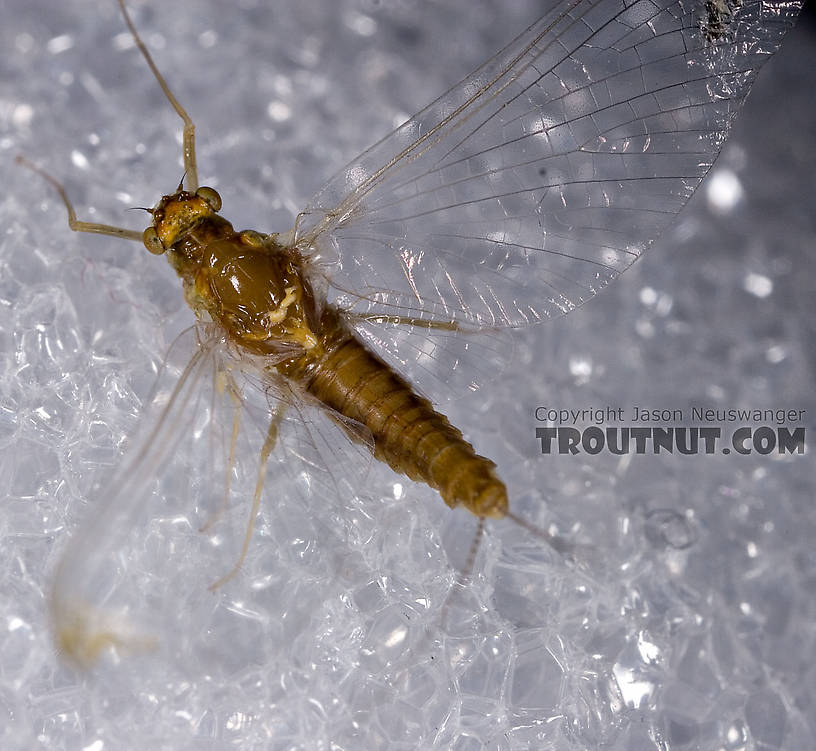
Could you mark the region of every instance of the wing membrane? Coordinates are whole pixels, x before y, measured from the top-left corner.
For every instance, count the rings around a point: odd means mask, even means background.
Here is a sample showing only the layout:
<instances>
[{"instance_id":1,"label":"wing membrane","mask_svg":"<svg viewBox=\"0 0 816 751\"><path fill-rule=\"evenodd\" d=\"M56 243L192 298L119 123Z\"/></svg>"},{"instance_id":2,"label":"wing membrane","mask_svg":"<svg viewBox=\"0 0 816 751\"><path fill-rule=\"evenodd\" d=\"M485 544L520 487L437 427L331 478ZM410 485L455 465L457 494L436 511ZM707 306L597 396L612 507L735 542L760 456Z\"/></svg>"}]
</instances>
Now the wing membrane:
<instances>
[{"instance_id":1,"label":"wing membrane","mask_svg":"<svg viewBox=\"0 0 816 751\"><path fill-rule=\"evenodd\" d=\"M685 204L714 161L761 64L774 53L798 10L792 2L745 0L714 34L706 4L697 0L562 0L491 60L346 167L319 192L297 222L295 242L319 263L331 264L327 274L341 291L353 291L369 301L368 312L387 314L402 306L435 312L433 317L484 327L527 325L569 311L586 301L627 268L664 229Z\"/></svg>"},{"instance_id":2,"label":"wing membrane","mask_svg":"<svg viewBox=\"0 0 816 751\"><path fill-rule=\"evenodd\" d=\"M399 373L409 375L416 388L434 403L460 397L469 392L476 391L500 375L513 359L513 339L505 329L483 329L477 336L469 335L476 332L459 329L454 321L448 329L441 320L424 321L420 316L413 325L367 313L362 315L350 314L349 319L361 339Z\"/></svg>"},{"instance_id":3,"label":"wing membrane","mask_svg":"<svg viewBox=\"0 0 816 751\"><path fill-rule=\"evenodd\" d=\"M200 475L193 473L174 473L172 459L184 435L200 434L200 419L212 405L202 387L213 382L217 337L209 336L200 342L198 329L189 329L178 338L169 352L157 381L143 427L114 476L100 491L83 527L72 537L55 573L51 595L51 613L58 644L78 663L88 664L109 647L136 648L151 646L159 626L151 616L160 617L163 613L154 613L145 618L132 618L139 592L147 589L146 579L152 578L160 588L177 586L178 582L163 582L158 568L147 561L155 551L165 522L172 524L183 504L162 508L156 504L158 478L166 473L168 481L163 492L184 498L201 493ZM181 525L193 529L188 520Z\"/></svg>"},{"instance_id":4,"label":"wing membrane","mask_svg":"<svg viewBox=\"0 0 816 751\"><path fill-rule=\"evenodd\" d=\"M232 592L275 573L269 557L276 555L281 568L293 563L285 557L309 536L309 506L343 506L358 490L372 456L364 433L347 424L338 428L332 414L270 372L268 358L235 357L215 328L201 325L182 334L169 351L139 431L112 479L94 496L86 522L69 542L55 573L49 605L58 643L77 663L89 665L103 652L164 648L197 661L196 649L223 650L223 659L239 648L232 630L247 622L233 619L234 605L222 607L209 589L220 581L219 592ZM261 538L273 536L278 544L270 551L257 544ZM212 636L202 642L195 629L206 629ZM230 581L240 562L239 582ZM248 539L250 548L244 560L242 550Z\"/></svg>"}]
</instances>

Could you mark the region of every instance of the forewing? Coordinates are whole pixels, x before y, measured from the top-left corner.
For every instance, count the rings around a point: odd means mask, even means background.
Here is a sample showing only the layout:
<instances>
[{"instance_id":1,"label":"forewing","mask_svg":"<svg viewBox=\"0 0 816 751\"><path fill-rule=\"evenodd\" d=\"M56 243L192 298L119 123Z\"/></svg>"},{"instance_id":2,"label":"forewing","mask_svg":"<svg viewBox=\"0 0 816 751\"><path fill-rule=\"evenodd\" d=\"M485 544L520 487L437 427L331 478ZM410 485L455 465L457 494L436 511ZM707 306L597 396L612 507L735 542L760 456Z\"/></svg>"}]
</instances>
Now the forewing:
<instances>
[{"instance_id":1,"label":"forewing","mask_svg":"<svg viewBox=\"0 0 816 751\"><path fill-rule=\"evenodd\" d=\"M715 3L687 0L562 0L491 60L346 167L318 193L296 224L295 243L321 266L341 293L356 292L372 314L391 314L403 308L424 310L440 320L456 320L474 327L520 326L568 312L589 299L631 264L674 218L710 168L762 63L773 54L798 13L799 3L786 0Z\"/></svg>"},{"instance_id":2,"label":"forewing","mask_svg":"<svg viewBox=\"0 0 816 751\"><path fill-rule=\"evenodd\" d=\"M206 328L191 328L178 337L168 353L144 413L141 426L112 477L90 500L86 521L70 539L55 571L50 599L51 615L57 643L66 654L81 664L90 664L107 648L134 649L151 647L160 632L159 621L171 612L172 593L179 581L173 581L160 547L175 524L180 534L190 533L195 523L196 508L183 508L188 494L203 500L210 489L206 478L189 465L194 447L207 456L212 456L211 433L206 429L217 391L214 387L220 339ZM149 606L142 599L145 592L152 594Z\"/></svg>"},{"instance_id":3,"label":"forewing","mask_svg":"<svg viewBox=\"0 0 816 751\"><path fill-rule=\"evenodd\" d=\"M284 566L286 554L308 537L311 505L337 507L337 518L356 495L372 454L363 428L349 424L287 385L270 366L269 358L253 358L232 352L215 327L199 326L182 334L169 352L138 431L113 477L91 498L86 521L68 543L55 572L49 603L58 646L76 662L88 666L111 648L118 652L161 650L161 654L201 661L203 651L211 660L218 652L226 660L242 648L235 633L246 627L247 613L234 614L235 606L220 604L235 591L245 591L249 582L280 574L259 541L272 535L278 544L272 552ZM246 558L241 551L246 540L249 546Z\"/></svg>"}]
</instances>

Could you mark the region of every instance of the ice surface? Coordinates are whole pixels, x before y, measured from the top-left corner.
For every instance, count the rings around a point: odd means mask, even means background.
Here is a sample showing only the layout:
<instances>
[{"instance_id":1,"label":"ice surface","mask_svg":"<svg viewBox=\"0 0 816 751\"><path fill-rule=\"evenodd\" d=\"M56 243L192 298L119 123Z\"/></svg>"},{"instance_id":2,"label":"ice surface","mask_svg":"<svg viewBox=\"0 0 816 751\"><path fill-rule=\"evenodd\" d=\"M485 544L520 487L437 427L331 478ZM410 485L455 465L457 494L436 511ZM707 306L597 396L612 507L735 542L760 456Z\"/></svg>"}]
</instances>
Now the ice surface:
<instances>
[{"instance_id":1,"label":"ice surface","mask_svg":"<svg viewBox=\"0 0 816 751\"><path fill-rule=\"evenodd\" d=\"M187 315L172 272L132 244L68 233L63 210L47 186L12 162L20 151L63 178L82 215L141 227L136 206L150 206L181 177L176 121L135 53L113 3L1 0L0 151L6 187L0 200L5 231L0 241L0 740L3 749L253 748L418 749L801 749L813 746L816 693L813 593L816 477L811 456L543 457L535 437L534 407L742 407L803 409L808 431L814 428L813 190L813 28L801 22L762 75L712 177L660 244L593 304L519 338L514 367L475 399L465 397L447 410L480 450L497 461L520 514L559 528L594 548L585 567L574 571L509 524L492 526L471 588L457 595L442 626L438 611L473 532L470 520L450 513L433 493L374 466L364 496L326 509L296 506L284 493L264 515L245 574L213 596L205 590L214 566L194 565L206 552L181 513L151 527L147 542L192 569L177 602L189 628L167 637L183 647L105 662L86 676L57 659L50 637L45 597L60 548L92 508L93 486L115 465L169 343ZM275 2L192 0L183 4L135 3L136 20L176 91L198 123L200 178L222 191L226 212L238 226L283 231L325 178L484 59L535 16L536 2ZM154 597L159 585L144 578L144 598Z\"/></svg>"}]
</instances>

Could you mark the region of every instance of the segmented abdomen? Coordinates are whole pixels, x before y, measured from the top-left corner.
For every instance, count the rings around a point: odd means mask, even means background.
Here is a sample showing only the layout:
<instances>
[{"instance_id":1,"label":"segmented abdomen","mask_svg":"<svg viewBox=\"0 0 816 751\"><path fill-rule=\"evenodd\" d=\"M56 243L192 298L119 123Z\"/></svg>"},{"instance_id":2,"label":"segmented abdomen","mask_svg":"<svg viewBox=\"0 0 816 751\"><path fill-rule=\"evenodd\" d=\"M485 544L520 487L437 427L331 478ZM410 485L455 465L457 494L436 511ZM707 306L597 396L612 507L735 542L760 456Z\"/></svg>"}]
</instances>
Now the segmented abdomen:
<instances>
[{"instance_id":1,"label":"segmented abdomen","mask_svg":"<svg viewBox=\"0 0 816 751\"><path fill-rule=\"evenodd\" d=\"M318 355L307 355L284 368L286 375L297 380L320 401L340 413L365 425L373 435L375 457L387 463L395 470L436 489L449 506L463 506L478 516L503 517L507 509L506 486L496 477L494 463L479 455L445 416L437 412L429 401L415 393L411 386L389 366L367 348L350 332L335 311L328 307L321 319L322 334Z\"/></svg>"}]
</instances>

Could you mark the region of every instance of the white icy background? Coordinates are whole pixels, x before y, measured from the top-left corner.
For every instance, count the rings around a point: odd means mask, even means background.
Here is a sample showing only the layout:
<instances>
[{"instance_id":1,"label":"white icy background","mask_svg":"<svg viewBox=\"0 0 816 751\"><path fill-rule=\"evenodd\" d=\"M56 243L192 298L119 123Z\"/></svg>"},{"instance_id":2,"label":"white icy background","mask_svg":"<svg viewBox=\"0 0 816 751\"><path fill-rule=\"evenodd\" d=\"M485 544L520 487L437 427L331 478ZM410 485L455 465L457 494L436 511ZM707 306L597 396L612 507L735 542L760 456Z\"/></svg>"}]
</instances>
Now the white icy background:
<instances>
[{"instance_id":1,"label":"white icy background","mask_svg":"<svg viewBox=\"0 0 816 751\"><path fill-rule=\"evenodd\" d=\"M2 167L0 262L0 745L4 749L426 749L715 749L763 751L811 748L816 726L815 599L816 477L811 456L793 457L541 457L534 436L535 405L686 407L690 404L808 409L808 430L814 430L814 271L814 34L804 18L763 73L714 174L736 176L743 196L730 210L716 209L709 178L665 238L621 280L585 308L520 337L515 366L484 391L447 407L480 451L496 460L521 513L571 531L603 560L588 584L510 525L492 525L472 589L456 601L435 652L422 635L435 621L453 574L448 555L460 559L473 529L468 519L450 513L434 494L375 465L356 509L365 508L367 535L340 528L321 538L321 508L309 508L288 527L286 501L268 509L256 535L248 572L212 597L212 622L165 638L215 640L213 664L166 663L137 655L83 674L59 662L50 639L44 595L60 548L88 510L88 492L115 464L183 307L173 273L133 244L71 234L52 190L12 161L20 151L63 177L83 216L139 227L142 217L127 207L152 204L180 178L176 121L128 41L113 2L0 0L0 163ZM535 16L535 2L330 0L298 3L191 1L134 5L137 22L173 87L198 123L201 180L223 192L226 215L238 226L280 231L333 171L496 50ZM189 588L206 589L209 573Z\"/></svg>"}]
</instances>

